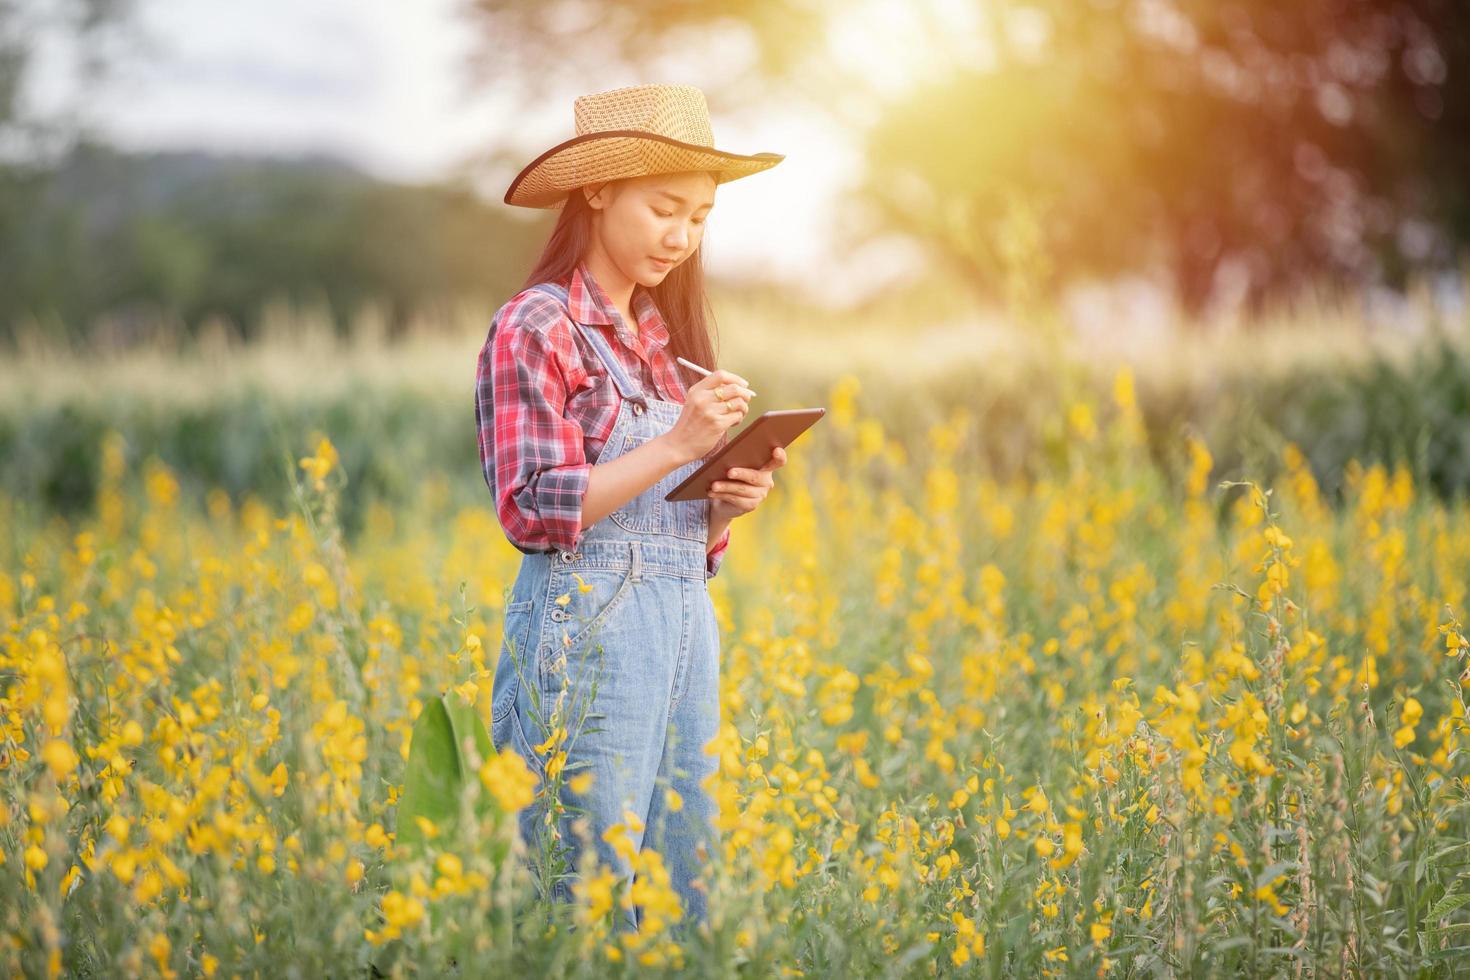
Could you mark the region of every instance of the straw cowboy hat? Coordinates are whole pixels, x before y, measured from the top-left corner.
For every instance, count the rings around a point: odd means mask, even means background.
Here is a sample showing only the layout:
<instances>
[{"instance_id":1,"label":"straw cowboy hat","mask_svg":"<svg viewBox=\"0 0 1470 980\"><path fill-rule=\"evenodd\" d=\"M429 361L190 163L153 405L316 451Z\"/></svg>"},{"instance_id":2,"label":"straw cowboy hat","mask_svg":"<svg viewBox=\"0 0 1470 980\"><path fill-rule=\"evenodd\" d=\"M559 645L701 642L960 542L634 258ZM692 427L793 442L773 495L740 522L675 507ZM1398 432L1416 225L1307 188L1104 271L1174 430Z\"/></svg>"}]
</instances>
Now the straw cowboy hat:
<instances>
[{"instance_id":1,"label":"straw cowboy hat","mask_svg":"<svg viewBox=\"0 0 1470 980\"><path fill-rule=\"evenodd\" d=\"M689 85L647 84L576 97L574 109L576 136L547 149L513 179L504 197L506 204L537 208L560 208L571 191L588 184L644 175L698 170L714 172L720 184L768 169L784 159L784 155L772 153L737 154L715 149L705 97L699 88Z\"/></svg>"}]
</instances>

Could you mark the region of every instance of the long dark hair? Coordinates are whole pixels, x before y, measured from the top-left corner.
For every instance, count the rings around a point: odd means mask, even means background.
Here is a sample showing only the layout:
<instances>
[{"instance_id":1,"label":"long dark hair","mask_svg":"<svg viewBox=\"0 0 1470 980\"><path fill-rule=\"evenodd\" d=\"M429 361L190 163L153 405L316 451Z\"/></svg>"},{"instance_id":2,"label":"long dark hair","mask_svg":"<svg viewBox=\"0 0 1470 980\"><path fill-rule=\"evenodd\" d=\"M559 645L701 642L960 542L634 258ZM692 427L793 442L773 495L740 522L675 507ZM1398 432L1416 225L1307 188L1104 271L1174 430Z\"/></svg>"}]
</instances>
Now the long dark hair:
<instances>
[{"instance_id":1,"label":"long dark hair","mask_svg":"<svg viewBox=\"0 0 1470 980\"><path fill-rule=\"evenodd\" d=\"M706 295L701 245L691 256L671 270L658 285L648 289L669 330L670 337L666 352L670 359L681 357L712 370L718 367L718 330ZM591 238L591 223L594 212L580 188L569 193L540 257L523 285L523 289L542 282L569 284L571 275L584 255ZM636 284L634 290L647 288Z\"/></svg>"}]
</instances>

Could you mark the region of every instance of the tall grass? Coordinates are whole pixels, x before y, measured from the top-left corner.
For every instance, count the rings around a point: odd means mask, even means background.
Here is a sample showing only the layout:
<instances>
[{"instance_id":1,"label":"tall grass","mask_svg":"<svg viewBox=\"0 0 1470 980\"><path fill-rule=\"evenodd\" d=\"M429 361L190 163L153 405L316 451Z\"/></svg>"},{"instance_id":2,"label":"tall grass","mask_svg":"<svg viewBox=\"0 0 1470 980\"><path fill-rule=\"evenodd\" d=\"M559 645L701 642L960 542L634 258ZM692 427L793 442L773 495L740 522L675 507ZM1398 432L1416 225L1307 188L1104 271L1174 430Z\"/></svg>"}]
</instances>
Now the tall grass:
<instances>
[{"instance_id":1,"label":"tall grass","mask_svg":"<svg viewBox=\"0 0 1470 980\"><path fill-rule=\"evenodd\" d=\"M367 504L359 536L342 536L337 503L354 460L306 431L294 442L288 509L211 492L196 506L159 460L132 467L118 437L104 440L96 513L64 521L0 497L3 723L0 733L0 967L8 973L333 974L379 969L394 974L642 975L680 969L706 975L1453 975L1467 948L1464 617L1470 534L1464 510L1426 494L1407 467L1348 466L1343 506L1331 507L1297 447L1286 447L1271 485L1218 482L1207 442L1181 437L1177 479L1151 456L1134 375L1117 372L1102 397L1061 391L1032 479L996 478L968 449L981 416L962 404L916 432L865 411L866 381L849 374L823 393L822 454L795 446L768 502L733 528L731 549L711 588L722 629L722 729L714 744L723 849L707 870L713 914L706 929L687 929L651 870L638 891L662 921L639 934L615 931L626 886L591 868L573 907L544 907L519 861L490 862L478 841L509 843L514 816L551 798L521 793L526 772L553 770L565 746L554 732L537 733L536 757L482 759L477 786L495 796L500 816L416 861L393 845L410 726L426 695L452 689L486 718L505 596L518 560L485 505L456 506L439 480L416 487L412 505Z\"/></svg>"}]
</instances>

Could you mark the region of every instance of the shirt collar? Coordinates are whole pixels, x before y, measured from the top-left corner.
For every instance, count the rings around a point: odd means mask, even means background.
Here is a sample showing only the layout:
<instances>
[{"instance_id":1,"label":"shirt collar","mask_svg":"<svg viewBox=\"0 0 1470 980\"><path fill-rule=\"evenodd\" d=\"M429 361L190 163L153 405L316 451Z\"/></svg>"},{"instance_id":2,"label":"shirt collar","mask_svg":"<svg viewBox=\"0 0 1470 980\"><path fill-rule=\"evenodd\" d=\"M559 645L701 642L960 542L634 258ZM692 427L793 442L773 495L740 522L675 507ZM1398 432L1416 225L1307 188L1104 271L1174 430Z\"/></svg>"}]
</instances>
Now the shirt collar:
<instances>
[{"instance_id":1,"label":"shirt collar","mask_svg":"<svg viewBox=\"0 0 1470 980\"><path fill-rule=\"evenodd\" d=\"M630 335L607 294L584 263L579 262L573 272L568 293L569 311L577 323L614 326L617 335L628 348L634 349L634 337ZM650 353L664 347L670 338L667 327L651 295L640 285L635 285L632 296L632 310L638 322L639 335L645 352Z\"/></svg>"}]
</instances>

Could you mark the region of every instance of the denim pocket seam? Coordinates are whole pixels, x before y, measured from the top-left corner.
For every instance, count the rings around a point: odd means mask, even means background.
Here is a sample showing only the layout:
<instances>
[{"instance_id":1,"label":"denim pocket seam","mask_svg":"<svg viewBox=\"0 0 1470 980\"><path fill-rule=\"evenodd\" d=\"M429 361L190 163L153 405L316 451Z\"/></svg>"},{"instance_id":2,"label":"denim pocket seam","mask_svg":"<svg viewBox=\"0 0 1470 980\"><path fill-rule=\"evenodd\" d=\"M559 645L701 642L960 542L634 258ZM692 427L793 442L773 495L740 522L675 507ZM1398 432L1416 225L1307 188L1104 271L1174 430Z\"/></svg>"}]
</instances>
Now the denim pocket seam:
<instances>
[{"instance_id":1,"label":"denim pocket seam","mask_svg":"<svg viewBox=\"0 0 1470 980\"><path fill-rule=\"evenodd\" d=\"M658 531L662 523L663 496L676 484L670 483L667 474L645 493L651 495L650 503L639 506L637 498L612 511L609 515L613 522L626 531L638 533L653 533ZM638 447L651 441L656 436L647 436L634 432L623 434L620 455L625 455ZM641 511L643 516L636 518L632 515Z\"/></svg>"},{"instance_id":2,"label":"denim pocket seam","mask_svg":"<svg viewBox=\"0 0 1470 980\"><path fill-rule=\"evenodd\" d=\"M589 622L581 624L576 634L570 635L564 647L576 648L589 633L604 622L630 592L633 584L631 564L617 568L623 573L621 579L609 600ZM554 598L562 592L577 588L576 581L571 576L574 569L554 569L548 580L547 609L554 605ZM543 693L550 693L548 682L549 662L557 650L557 643L538 644L536 660ZM568 581L572 584L568 589L559 589L558 585Z\"/></svg>"},{"instance_id":3,"label":"denim pocket seam","mask_svg":"<svg viewBox=\"0 0 1470 980\"><path fill-rule=\"evenodd\" d=\"M522 757L538 778L544 778L545 770L543 763L526 734L522 725L519 712L512 711L510 716L511 748Z\"/></svg>"},{"instance_id":4,"label":"denim pocket seam","mask_svg":"<svg viewBox=\"0 0 1470 980\"><path fill-rule=\"evenodd\" d=\"M519 669L525 671L527 662L526 649L535 603L534 598L507 603L505 610L504 624L510 628L512 617L524 614L524 622L514 629L505 629L502 641L502 652L510 652L515 661L519 661ZM506 685L504 693L498 702L492 704L492 723L503 721L506 714L514 706L520 679L513 676ZM517 668L517 664L502 658L501 663L514 672ZM514 650L510 651L513 640Z\"/></svg>"}]
</instances>

